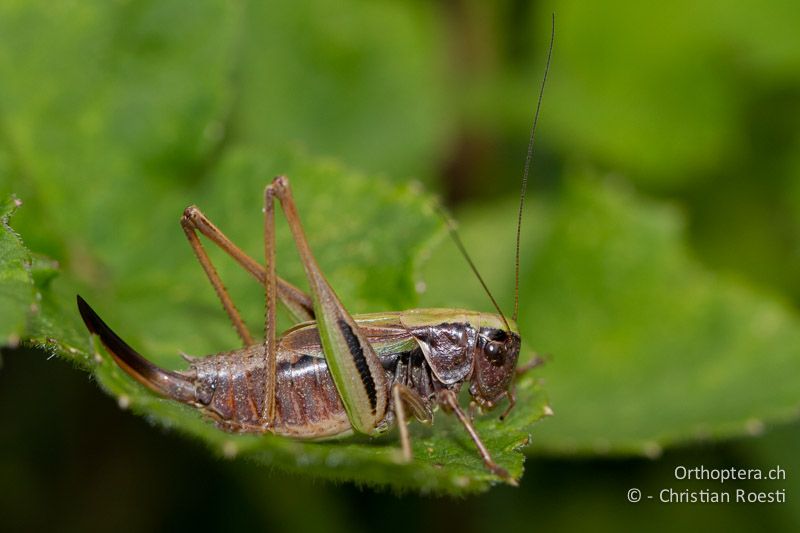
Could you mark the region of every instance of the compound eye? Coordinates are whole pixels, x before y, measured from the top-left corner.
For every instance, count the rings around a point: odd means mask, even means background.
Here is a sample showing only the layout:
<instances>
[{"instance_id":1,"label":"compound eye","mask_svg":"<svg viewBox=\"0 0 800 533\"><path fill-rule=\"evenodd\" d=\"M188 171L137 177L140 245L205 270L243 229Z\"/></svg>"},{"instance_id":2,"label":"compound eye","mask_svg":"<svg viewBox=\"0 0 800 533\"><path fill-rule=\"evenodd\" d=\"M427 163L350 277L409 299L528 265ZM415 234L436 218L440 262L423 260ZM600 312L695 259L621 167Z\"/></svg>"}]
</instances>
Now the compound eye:
<instances>
[{"instance_id":1,"label":"compound eye","mask_svg":"<svg viewBox=\"0 0 800 533\"><path fill-rule=\"evenodd\" d=\"M505 343L494 341L490 341L485 345L484 351L488 359L493 362L498 363L502 362L505 357L507 350Z\"/></svg>"}]
</instances>

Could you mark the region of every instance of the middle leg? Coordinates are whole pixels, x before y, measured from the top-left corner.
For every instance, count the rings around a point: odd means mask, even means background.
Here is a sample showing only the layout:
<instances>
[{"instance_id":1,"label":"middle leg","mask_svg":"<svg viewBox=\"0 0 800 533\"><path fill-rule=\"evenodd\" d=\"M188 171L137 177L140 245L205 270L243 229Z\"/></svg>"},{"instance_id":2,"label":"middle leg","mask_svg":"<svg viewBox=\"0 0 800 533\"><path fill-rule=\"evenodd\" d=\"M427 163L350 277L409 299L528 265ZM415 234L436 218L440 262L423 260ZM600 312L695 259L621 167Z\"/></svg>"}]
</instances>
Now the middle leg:
<instances>
[{"instance_id":1,"label":"middle leg","mask_svg":"<svg viewBox=\"0 0 800 533\"><path fill-rule=\"evenodd\" d=\"M430 408L427 404L416 392L405 385L395 382L392 387L393 406L397 424L400 434L401 445L404 462L410 462L413 458L410 439L407 425L408 419L405 410L406 406L410 408L413 415L416 419L424 423L430 423L433 418L433 414Z\"/></svg>"}]
</instances>

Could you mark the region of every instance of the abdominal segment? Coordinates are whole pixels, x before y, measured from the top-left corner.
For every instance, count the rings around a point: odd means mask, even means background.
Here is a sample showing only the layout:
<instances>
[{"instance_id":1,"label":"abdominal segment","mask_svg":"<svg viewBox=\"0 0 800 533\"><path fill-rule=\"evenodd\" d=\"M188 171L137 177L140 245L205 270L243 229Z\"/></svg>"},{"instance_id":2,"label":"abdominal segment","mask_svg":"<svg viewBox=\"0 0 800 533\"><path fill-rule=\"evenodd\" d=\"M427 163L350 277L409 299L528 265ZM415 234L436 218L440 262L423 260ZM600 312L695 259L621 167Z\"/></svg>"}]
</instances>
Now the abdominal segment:
<instances>
[{"instance_id":1,"label":"abdominal segment","mask_svg":"<svg viewBox=\"0 0 800 533\"><path fill-rule=\"evenodd\" d=\"M291 436L316 438L339 435L352 429L344 407L333 381L325 360L321 358L303 355L295 363L283 362L278 365L278 384L276 396L278 419L274 433Z\"/></svg>"},{"instance_id":2,"label":"abdominal segment","mask_svg":"<svg viewBox=\"0 0 800 533\"><path fill-rule=\"evenodd\" d=\"M242 351L215 355L195 361L192 366L198 388L208 400L205 409L223 430L234 432L267 432L299 438L320 438L336 436L348 432L352 429L345 410L324 359L319 357L293 354L277 358L276 417L271 427L263 417L266 373L264 367L263 346L254 346Z\"/></svg>"}]
</instances>

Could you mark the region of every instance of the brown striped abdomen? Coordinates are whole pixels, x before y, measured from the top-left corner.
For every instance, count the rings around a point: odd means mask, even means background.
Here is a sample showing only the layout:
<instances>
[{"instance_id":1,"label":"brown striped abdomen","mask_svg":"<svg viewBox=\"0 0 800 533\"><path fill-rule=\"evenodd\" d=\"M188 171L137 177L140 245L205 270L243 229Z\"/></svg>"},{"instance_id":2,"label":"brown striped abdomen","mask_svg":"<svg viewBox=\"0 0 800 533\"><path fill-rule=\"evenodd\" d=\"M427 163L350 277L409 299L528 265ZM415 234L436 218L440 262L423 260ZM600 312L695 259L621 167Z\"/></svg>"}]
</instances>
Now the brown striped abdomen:
<instances>
[{"instance_id":1,"label":"brown striped abdomen","mask_svg":"<svg viewBox=\"0 0 800 533\"><path fill-rule=\"evenodd\" d=\"M269 432L299 438L323 438L347 433L352 429L324 359L320 357L283 350L279 350L277 369L276 418L271 428L266 427L262 414L263 410L266 373L264 369L263 346L256 345L237 351L210 356L193 362L192 367L198 389L202 390L203 403L208 400L204 410L214 418L222 429L235 432Z\"/></svg>"}]
</instances>

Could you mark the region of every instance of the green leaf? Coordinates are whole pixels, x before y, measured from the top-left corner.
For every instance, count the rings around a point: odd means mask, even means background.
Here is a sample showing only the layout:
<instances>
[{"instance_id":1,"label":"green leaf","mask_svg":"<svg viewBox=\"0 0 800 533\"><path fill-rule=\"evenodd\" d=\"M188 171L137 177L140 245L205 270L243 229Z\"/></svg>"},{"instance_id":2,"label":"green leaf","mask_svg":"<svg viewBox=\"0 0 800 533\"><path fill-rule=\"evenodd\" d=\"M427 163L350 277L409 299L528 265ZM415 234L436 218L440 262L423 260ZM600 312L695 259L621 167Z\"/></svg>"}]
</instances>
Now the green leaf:
<instances>
[{"instance_id":1,"label":"green leaf","mask_svg":"<svg viewBox=\"0 0 800 533\"><path fill-rule=\"evenodd\" d=\"M34 302L34 293L33 280L30 269L31 258L29 253L22 243L19 237L8 224L8 220L15 210L22 203L14 197L0 204L0 338L2 343L13 345L18 343L25 327L25 319L30 307Z\"/></svg>"},{"instance_id":2,"label":"green leaf","mask_svg":"<svg viewBox=\"0 0 800 533\"><path fill-rule=\"evenodd\" d=\"M447 71L435 7L428 3L365 2L350 0L314 0L302 2L282 0L271 2L250 2L243 13L240 61L241 83L234 128L244 142L269 150L277 144L300 140L315 154L331 155L367 171L388 172L391 178L428 178L436 170L449 141L453 121L451 95L447 93L445 82Z\"/></svg>"},{"instance_id":3,"label":"green leaf","mask_svg":"<svg viewBox=\"0 0 800 533\"><path fill-rule=\"evenodd\" d=\"M530 209L523 227L520 322L524 346L553 356L542 370L556 416L537 433L532 450L557 454L658 454L664 447L695 440L756 433L766 424L797 418L800 399L796 376L800 375L800 322L784 303L735 281L709 273L690 256L683 241L681 217L673 209L651 204L615 183L596 180L571 180L557 197ZM507 251L513 251L513 204L465 213L464 242L492 244L474 248L476 263L507 310L513 293L513 262ZM434 305L447 297L456 305L487 307L488 300L477 291L460 291L465 277L452 274L452 261L442 253L425 270L431 291L423 303Z\"/></svg>"},{"instance_id":4,"label":"green leaf","mask_svg":"<svg viewBox=\"0 0 800 533\"><path fill-rule=\"evenodd\" d=\"M557 145L558 153L614 170L652 190L684 190L704 181L718 180L718 187L729 186L729 171L735 172L758 140L752 137L761 115L770 110L764 102L781 101L781 95L796 93L800 60L800 36L794 31L800 10L792 0L774 0L766 10L751 0L732 2L696 2L681 0L667 4L637 3L616 0L588 4L571 0L556 0L531 9L529 33L538 36L550 33L550 13L557 15L553 66L541 131L548 132L543 142ZM542 69L533 65L541 54L539 41L528 46L530 61L525 64L528 77L520 81L523 88L535 86ZM516 107L530 101L530 95L521 91ZM776 108L786 112L787 103L778 103ZM763 157L756 159L760 168L767 163ZM771 120L766 133L777 123Z\"/></svg>"},{"instance_id":5,"label":"green leaf","mask_svg":"<svg viewBox=\"0 0 800 533\"><path fill-rule=\"evenodd\" d=\"M202 0L187 4L180 0L115 3L94 0L73 5L18 1L6 2L0 6L0 115L0 194L15 193L29 204L14 223L33 250L62 258L84 253L70 244L77 233L92 232L91 240L112 241L120 229L109 223L121 207L133 203L144 207L163 201L166 194L203 178L229 145L247 145L267 153L297 141L313 153L331 155L358 167L405 179L412 173L425 180L438 162L450 128L439 54L430 53L435 25L431 7L365 3L347 0L357 18L342 17L342 3L323 0L304 2L237 3ZM146 220L137 227L140 238L158 228ZM88 205L78 217L71 205Z\"/></svg>"},{"instance_id":6,"label":"green leaf","mask_svg":"<svg viewBox=\"0 0 800 533\"><path fill-rule=\"evenodd\" d=\"M552 120L547 129L567 153L593 159L641 180L662 185L696 178L698 169L707 170L720 163L737 141L735 123L738 90L717 51L717 37L703 25L704 17L697 17L698 24L685 24L689 2L659 6L613 2L586 6L581 3L565 1L556 6L558 21L556 64L548 94Z\"/></svg>"},{"instance_id":7,"label":"green leaf","mask_svg":"<svg viewBox=\"0 0 800 533\"><path fill-rule=\"evenodd\" d=\"M121 206L136 204L142 208L159 200L166 184L177 185L194 180L224 140L222 134L233 96L228 79L235 32L236 12L228 3L198 1L189 10L180 2L133 2L121 4L98 1L54 5L48 2L4 2L0 8L0 78L0 142L6 165L0 165L0 193L16 192L29 206L18 214L15 224L33 250L73 261L80 252L70 244L77 234L91 232L91 238L110 242L117 237L117 226L111 223ZM85 206L80 214L72 206Z\"/></svg>"}]
</instances>

